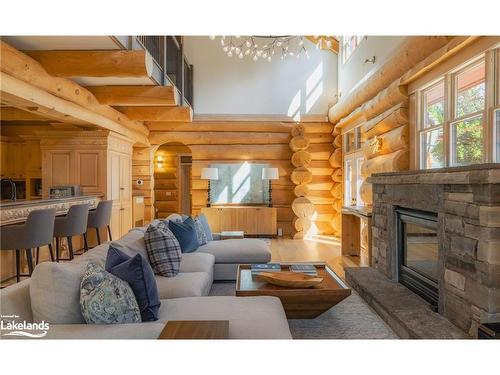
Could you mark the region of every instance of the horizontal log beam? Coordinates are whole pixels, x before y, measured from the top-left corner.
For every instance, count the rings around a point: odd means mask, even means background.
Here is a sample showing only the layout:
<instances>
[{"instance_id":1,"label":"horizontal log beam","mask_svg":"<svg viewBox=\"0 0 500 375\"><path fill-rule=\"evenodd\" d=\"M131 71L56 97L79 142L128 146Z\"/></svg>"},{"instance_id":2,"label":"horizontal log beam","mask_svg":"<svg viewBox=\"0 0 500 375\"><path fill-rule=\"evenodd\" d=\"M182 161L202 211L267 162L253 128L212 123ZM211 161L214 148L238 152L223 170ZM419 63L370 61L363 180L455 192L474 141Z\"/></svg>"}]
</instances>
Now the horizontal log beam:
<instances>
[{"instance_id":1,"label":"horizontal log beam","mask_svg":"<svg viewBox=\"0 0 500 375\"><path fill-rule=\"evenodd\" d=\"M174 86L91 86L86 88L94 94L94 95L100 103L112 106L177 106L179 103L179 94Z\"/></svg>"},{"instance_id":2,"label":"horizontal log beam","mask_svg":"<svg viewBox=\"0 0 500 375\"><path fill-rule=\"evenodd\" d=\"M290 159L292 154L287 145L273 144L275 145L227 145L223 146L219 145L191 145L190 148L192 150L193 158L194 159L224 160L229 159L239 159L243 161L257 159L272 160L276 159L281 160L286 159Z\"/></svg>"},{"instance_id":3,"label":"horizontal log beam","mask_svg":"<svg viewBox=\"0 0 500 375\"><path fill-rule=\"evenodd\" d=\"M0 120L3 121L48 121L52 120L32 112L27 111L13 107L0 107Z\"/></svg>"},{"instance_id":4,"label":"horizontal log beam","mask_svg":"<svg viewBox=\"0 0 500 375\"><path fill-rule=\"evenodd\" d=\"M150 78L152 75L154 63L150 54L144 50L120 50L114 51L70 50L58 51L25 51L25 53L40 63L49 74L59 77L141 77Z\"/></svg>"},{"instance_id":5,"label":"horizontal log beam","mask_svg":"<svg viewBox=\"0 0 500 375\"><path fill-rule=\"evenodd\" d=\"M288 144L291 136L287 133L274 133L252 132L202 132L180 131L164 131L166 132L151 131L149 137L151 144L163 144L169 142L180 142L189 145L217 144L221 145L234 144L243 144L247 143L256 144Z\"/></svg>"},{"instance_id":6,"label":"horizontal log beam","mask_svg":"<svg viewBox=\"0 0 500 375\"><path fill-rule=\"evenodd\" d=\"M437 50L447 44L453 38L444 36L414 36L406 38L408 39L390 55L387 61L371 74L368 75L362 80L339 102L329 109L329 121L335 124L341 119L369 100L395 80L403 76L407 71Z\"/></svg>"},{"instance_id":7,"label":"horizontal log beam","mask_svg":"<svg viewBox=\"0 0 500 375\"><path fill-rule=\"evenodd\" d=\"M88 90L69 79L51 76L37 61L25 54L12 47L4 42L0 42L0 53L1 57L0 64L1 71L19 80L27 83L31 86L38 88L66 101L69 101L105 117L113 122L121 125L130 131L147 135L150 131L141 123L136 121L132 121L120 112L109 106L100 104L93 94Z\"/></svg>"},{"instance_id":8,"label":"horizontal log beam","mask_svg":"<svg viewBox=\"0 0 500 375\"><path fill-rule=\"evenodd\" d=\"M103 116L77 104L60 98L0 71L0 83L1 99L3 103L7 103L12 106L33 112L63 122L75 124L81 124L96 125L105 129L110 130L127 137L141 144L149 145L149 141L145 135L137 131L130 130L119 124Z\"/></svg>"},{"instance_id":9,"label":"horizontal log beam","mask_svg":"<svg viewBox=\"0 0 500 375\"><path fill-rule=\"evenodd\" d=\"M192 121L193 117L193 112L191 107L168 107L146 106L144 107L118 107L121 112L127 116L130 120L147 121L186 122L188 123Z\"/></svg>"},{"instance_id":10,"label":"horizontal log beam","mask_svg":"<svg viewBox=\"0 0 500 375\"><path fill-rule=\"evenodd\" d=\"M145 124L151 131L179 131L202 132L213 132L217 131L224 132L252 132L275 133L285 133L290 134L291 130L293 124L281 122L256 122L234 121L225 121L203 122L196 120L195 121L183 123L161 122L152 122L146 121ZM329 123L301 123L305 128L305 133L312 133L331 134L333 130L333 125Z\"/></svg>"}]
</instances>

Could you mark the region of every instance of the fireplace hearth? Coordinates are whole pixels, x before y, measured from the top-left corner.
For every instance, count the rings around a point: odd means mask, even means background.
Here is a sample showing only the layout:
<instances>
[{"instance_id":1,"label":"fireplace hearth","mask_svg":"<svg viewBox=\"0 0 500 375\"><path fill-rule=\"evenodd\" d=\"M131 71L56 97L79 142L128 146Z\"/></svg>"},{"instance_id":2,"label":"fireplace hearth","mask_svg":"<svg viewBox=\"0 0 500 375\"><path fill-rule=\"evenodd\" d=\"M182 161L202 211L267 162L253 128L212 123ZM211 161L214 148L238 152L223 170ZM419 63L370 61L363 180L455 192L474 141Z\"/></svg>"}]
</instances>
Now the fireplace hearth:
<instances>
[{"instance_id":1,"label":"fireplace hearth","mask_svg":"<svg viewBox=\"0 0 500 375\"><path fill-rule=\"evenodd\" d=\"M389 279L400 283L424 299L438 312L464 331L474 336L480 324L500 322L500 164L484 164L471 166L431 170L376 174L367 180L373 184L372 249L372 265Z\"/></svg>"}]
</instances>

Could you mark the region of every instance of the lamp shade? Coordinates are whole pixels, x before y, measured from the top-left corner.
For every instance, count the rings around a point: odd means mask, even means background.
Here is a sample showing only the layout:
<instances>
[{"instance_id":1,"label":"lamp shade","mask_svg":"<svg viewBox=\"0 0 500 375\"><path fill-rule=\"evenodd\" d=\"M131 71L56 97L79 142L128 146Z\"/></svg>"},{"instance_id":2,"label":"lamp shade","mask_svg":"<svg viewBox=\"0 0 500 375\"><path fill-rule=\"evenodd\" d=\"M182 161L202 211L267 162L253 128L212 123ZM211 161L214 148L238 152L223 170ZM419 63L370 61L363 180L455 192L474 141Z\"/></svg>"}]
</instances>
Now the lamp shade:
<instances>
[{"instance_id":1,"label":"lamp shade","mask_svg":"<svg viewBox=\"0 0 500 375\"><path fill-rule=\"evenodd\" d=\"M201 172L201 179L206 180L218 180L218 169L216 168L203 168Z\"/></svg>"},{"instance_id":2,"label":"lamp shade","mask_svg":"<svg viewBox=\"0 0 500 375\"><path fill-rule=\"evenodd\" d=\"M263 168L262 171L262 179L265 180L275 180L279 179L279 169L277 168Z\"/></svg>"}]
</instances>

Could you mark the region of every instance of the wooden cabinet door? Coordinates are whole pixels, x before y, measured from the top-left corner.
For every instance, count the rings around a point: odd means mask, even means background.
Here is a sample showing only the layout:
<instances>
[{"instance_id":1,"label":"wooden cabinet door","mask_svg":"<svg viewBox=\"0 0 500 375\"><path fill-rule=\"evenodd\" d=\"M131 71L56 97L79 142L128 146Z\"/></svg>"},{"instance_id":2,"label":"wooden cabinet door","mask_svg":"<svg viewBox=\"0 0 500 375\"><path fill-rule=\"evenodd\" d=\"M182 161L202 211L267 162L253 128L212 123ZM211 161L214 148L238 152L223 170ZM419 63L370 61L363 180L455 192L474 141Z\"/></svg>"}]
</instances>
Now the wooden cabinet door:
<instances>
[{"instance_id":1,"label":"wooden cabinet door","mask_svg":"<svg viewBox=\"0 0 500 375\"><path fill-rule=\"evenodd\" d=\"M116 202L113 202L111 218L110 226L113 240L118 240L121 236L121 207L120 203L115 201Z\"/></svg>"},{"instance_id":2,"label":"wooden cabinet door","mask_svg":"<svg viewBox=\"0 0 500 375\"><path fill-rule=\"evenodd\" d=\"M201 209L201 211L206 217L210 227L211 231L215 233L219 233L221 231L220 222L220 208L206 207L205 207Z\"/></svg>"},{"instance_id":3,"label":"wooden cabinet door","mask_svg":"<svg viewBox=\"0 0 500 375\"><path fill-rule=\"evenodd\" d=\"M123 204L121 207L120 215L120 219L121 235L119 236L124 236L132 227L132 208L131 206L127 204Z\"/></svg>"},{"instance_id":4,"label":"wooden cabinet door","mask_svg":"<svg viewBox=\"0 0 500 375\"><path fill-rule=\"evenodd\" d=\"M129 155L120 155L120 172L119 170L120 178L119 176L120 182L120 200L122 203L130 205L131 203L131 181L132 177L131 170L131 159Z\"/></svg>"},{"instance_id":5,"label":"wooden cabinet door","mask_svg":"<svg viewBox=\"0 0 500 375\"><path fill-rule=\"evenodd\" d=\"M257 208L255 216L255 221L257 224L257 233L265 235L276 235L277 228L277 212L276 208L262 207L261 208Z\"/></svg>"}]
</instances>

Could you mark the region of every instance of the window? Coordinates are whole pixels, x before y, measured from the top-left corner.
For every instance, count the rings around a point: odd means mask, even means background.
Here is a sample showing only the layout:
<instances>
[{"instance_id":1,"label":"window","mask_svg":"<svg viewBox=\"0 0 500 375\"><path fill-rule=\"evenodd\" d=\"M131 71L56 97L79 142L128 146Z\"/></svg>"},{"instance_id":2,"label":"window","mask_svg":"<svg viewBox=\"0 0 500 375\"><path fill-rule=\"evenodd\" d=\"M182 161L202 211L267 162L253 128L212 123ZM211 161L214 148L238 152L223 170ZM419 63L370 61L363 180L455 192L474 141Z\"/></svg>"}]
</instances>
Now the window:
<instances>
[{"instance_id":1,"label":"window","mask_svg":"<svg viewBox=\"0 0 500 375\"><path fill-rule=\"evenodd\" d=\"M342 62L345 63L349 58L360 43L363 39L363 36L344 36L340 39L342 39L342 46L341 50L342 56Z\"/></svg>"},{"instance_id":2,"label":"window","mask_svg":"<svg viewBox=\"0 0 500 375\"><path fill-rule=\"evenodd\" d=\"M419 99L419 117L418 124L420 168L426 169L450 166L458 166L481 163L486 159L484 150L487 150L485 139L485 120L487 116L486 99L486 67L485 58L482 57L445 75L430 85L418 91Z\"/></svg>"},{"instance_id":3,"label":"window","mask_svg":"<svg viewBox=\"0 0 500 375\"><path fill-rule=\"evenodd\" d=\"M361 168L364 160L363 151L360 149L364 141L362 136L360 127L357 127L344 134L345 153L344 158L344 205L349 206L362 206L363 202L360 196L360 189L363 179L361 176Z\"/></svg>"}]
</instances>

